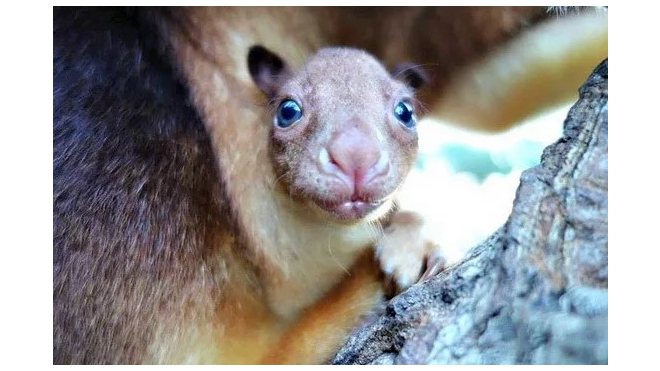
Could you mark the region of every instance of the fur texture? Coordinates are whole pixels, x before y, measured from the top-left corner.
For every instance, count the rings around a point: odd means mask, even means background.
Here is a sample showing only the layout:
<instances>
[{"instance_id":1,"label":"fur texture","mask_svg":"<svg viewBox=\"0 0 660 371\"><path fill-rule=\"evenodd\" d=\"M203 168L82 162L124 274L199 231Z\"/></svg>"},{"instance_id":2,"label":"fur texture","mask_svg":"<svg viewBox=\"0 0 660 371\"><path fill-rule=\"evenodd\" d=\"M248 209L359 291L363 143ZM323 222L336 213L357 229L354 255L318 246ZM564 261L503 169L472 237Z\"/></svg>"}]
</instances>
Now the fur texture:
<instances>
[{"instance_id":1,"label":"fur texture","mask_svg":"<svg viewBox=\"0 0 660 371\"><path fill-rule=\"evenodd\" d=\"M233 8L151 9L111 8L54 8L53 173L53 363L188 363L323 362L336 348L355 318L373 304L379 278L368 259L360 260L360 248L382 231L364 226L339 233L290 206L288 200L272 196L276 178L268 159L267 140L271 121L265 113L266 103L252 82L244 60L250 45L261 44L279 53L297 67L323 45L349 45L368 50L389 67L403 61L414 61L429 69L430 84L419 92L432 110L446 93L453 77L547 16L545 8ZM274 349L289 349L287 354L273 354Z\"/></svg>"}]
</instances>

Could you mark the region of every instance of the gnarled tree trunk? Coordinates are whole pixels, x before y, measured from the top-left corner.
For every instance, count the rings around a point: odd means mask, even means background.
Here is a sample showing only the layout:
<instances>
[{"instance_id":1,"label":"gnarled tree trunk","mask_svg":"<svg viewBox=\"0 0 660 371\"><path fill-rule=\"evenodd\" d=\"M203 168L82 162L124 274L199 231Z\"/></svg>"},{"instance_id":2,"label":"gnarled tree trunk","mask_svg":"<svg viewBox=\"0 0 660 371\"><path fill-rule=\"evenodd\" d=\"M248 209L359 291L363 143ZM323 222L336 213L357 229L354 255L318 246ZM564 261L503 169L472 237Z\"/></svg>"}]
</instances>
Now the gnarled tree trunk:
<instances>
[{"instance_id":1,"label":"gnarled tree trunk","mask_svg":"<svg viewBox=\"0 0 660 371\"><path fill-rule=\"evenodd\" d=\"M511 214L506 224L488 239L473 249L463 261L425 282L414 286L391 301L378 319L358 329L332 363L423 364L553 364L561 363L606 364L608 360L608 66L606 59L594 71L580 91L580 99L571 109L565 122L563 137L544 151L541 164L523 173Z\"/></svg>"}]
</instances>

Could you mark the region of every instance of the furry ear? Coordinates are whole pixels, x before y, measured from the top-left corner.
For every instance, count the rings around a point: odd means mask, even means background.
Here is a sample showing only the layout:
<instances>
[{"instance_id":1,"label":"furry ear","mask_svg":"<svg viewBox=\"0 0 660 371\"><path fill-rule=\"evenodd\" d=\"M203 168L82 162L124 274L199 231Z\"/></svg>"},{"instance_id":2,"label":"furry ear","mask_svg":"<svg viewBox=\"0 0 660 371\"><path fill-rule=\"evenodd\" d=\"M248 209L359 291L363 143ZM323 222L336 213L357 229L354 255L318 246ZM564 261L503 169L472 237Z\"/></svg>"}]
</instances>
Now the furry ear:
<instances>
[{"instance_id":1,"label":"furry ear","mask_svg":"<svg viewBox=\"0 0 660 371\"><path fill-rule=\"evenodd\" d=\"M401 63L393 68L391 72L392 76L397 79L402 81L412 88L416 90L426 84L429 80L429 78L425 71L418 65L410 63Z\"/></svg>"},{"instance_id":2,"label":"furry ear","mask_svg":"<svg viewBox=\"0 0 660 371\"><path fill-rule=\"evenodd\" d=\"M249 71L252 78L261 91L269 98L272 98L277 92L279 88L291 75L288 65L277 55L269 50L259 45L255 45L250 48L247 59Z\"/></svg>"}]
</instances>

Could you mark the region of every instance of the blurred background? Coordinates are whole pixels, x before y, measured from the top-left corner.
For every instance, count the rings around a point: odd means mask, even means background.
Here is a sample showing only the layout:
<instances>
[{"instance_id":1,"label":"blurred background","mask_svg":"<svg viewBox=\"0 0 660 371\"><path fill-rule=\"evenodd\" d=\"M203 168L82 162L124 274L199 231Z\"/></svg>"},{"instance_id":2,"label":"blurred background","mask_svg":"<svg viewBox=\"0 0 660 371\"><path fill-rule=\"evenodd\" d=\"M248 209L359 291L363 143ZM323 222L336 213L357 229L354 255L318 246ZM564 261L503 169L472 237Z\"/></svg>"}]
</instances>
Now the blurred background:
<instances>
[{"instance_id":1,"label":"blurred background","mask_svg":"<svg viewBox=\"0 0 660 371\"><path fill-rule=\"evenodd\" d=\"M490 235L505 223L510 212L522 171L539 164L543 149L561 137L564 120L571 105L567 104L543 113L506 132L496 134L471 131L432 119L422 119L418 124L420 150L417 163L401 192L400 199L402 208L419 212L427 219L427 233L435 242L439 243L451 263L457 261L470 249Z\"/></svg>"}]
</instances>

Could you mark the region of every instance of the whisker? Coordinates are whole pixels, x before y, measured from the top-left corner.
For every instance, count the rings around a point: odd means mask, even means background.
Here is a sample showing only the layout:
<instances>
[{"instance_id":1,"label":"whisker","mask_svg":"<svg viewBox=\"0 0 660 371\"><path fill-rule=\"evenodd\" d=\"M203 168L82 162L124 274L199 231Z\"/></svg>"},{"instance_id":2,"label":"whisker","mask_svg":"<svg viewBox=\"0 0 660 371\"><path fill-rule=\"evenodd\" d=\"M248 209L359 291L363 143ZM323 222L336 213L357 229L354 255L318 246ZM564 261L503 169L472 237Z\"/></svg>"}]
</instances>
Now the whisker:
<instances>
[{"instance_id":1,"label":"whisker","mask_svg":"<svg viewBox=\"0 0 660 371\"><path fill-rule=\"evenodd\" d=\"M398 71L396 75L394 75L394 79L399 77L404 73L411 70L418 68L420 68L423 72L427 72L426 66L427 67L436 67L441 65L438 63L428 63L424 64L412 64L405 68L399 71Z\"/></svg>"}]
</instances>

